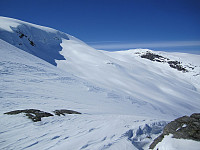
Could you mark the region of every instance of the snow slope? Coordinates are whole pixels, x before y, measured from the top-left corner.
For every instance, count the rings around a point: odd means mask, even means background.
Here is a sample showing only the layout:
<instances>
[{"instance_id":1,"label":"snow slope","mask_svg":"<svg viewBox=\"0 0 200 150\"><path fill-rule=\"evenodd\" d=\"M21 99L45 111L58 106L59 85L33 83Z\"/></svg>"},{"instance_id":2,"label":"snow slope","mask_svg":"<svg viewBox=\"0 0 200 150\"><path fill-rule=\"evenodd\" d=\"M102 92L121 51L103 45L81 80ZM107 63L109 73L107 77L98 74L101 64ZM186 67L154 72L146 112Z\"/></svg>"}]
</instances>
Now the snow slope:
<instances>
[{"instance_id":1,"label":"snow slope","mask_svg":"<svg viewBox=\"0 0 200 150\"><path fill-rule=\"evenodd\" d=\"M10 18L0 17L0 31L1 39L17 47L46 61L54 65L56 65L54 58L55 59L65 59L58 53L60 52L62 48L61 49L60 43L62 42L61 38L69 39L68 35L50 28L43 27L36 25L13 19Z\"/></svg>"},{"instance_id":2,"label":"snow slope","mask_svg":"<svg viewBox=\"0 0 200 150\"><path fill-rule=\"evenodd\" d=\"M63 48L60 53L64 56L66 60L60 60L56 61L58 68L61 68L63 70L67 70L78 76L103 87L109 88L113 90L122 92L130 95L133 103L141 102L144 104L149 104L160 111L159 114L165 114L173 116L180 116L184 114L190 114L193 112L198 112L200 107L199 98L200 97L198 89L199 89L199 84L193 84L188 78L184 80L184 79L180 77L183 73L173 69L168 66L169 65L156 63L143 59L137 55L132 55L129 53L134 53L138 51L112 52L98 51L84 44L80 43L76 41L68 40L64 40L61 44ZM196 62L199 66L200 63Z\"/></svg>"},{"instance_id":3,"label":"snow slope","mask_svg":"<svg viewBox=\"0 0 200 150\"><path fill-rule=\"evenodd\" d=\"M199 76L200 56L175 53L153 52L160 54L173 60L181 60L185 65L189 65L190 71L185 74L169 67L167 64L155 62L141 58L137 53L144 53L151 50L141 50L141 49L117 52L109 52L96 50L79 40L69 35L53 29L32 24L10 18L0 17L0 81L1 85L0 90L0 131L0 149L66 149L66 147L72 149L146 149L155 136L160 133L166 122L183 115L189 115L200 110L200 93ZM45 118L40 122L34 123L29 120L23 115L9 116L3 114L9 110L33 108L51 112L56 109L70 109L84 113L81 115L71 115L60 117L56 116ZM196 66L193 70L190 66Z\"/></svg>"},{"instance_id":4,"label":"snow slope","mask_svg":"<svg viewBox=\"0 0 200 150\"><path fill-rule=\"evenodd\" d=\"M199 150L200 144L200 142L195 141L191 140L181 139L175 139L171 137L174 135L167 135L169 136L165 136L163 140L161 141L163 142L158 143L158 145L153 149L158 150L156 149L163 150Z\"/></svg>"},{"instance_id":5,"label":"snow slope","mask_svg":"<svg viewBox=\"0 0 200 150\"><path fill-rule=\"evenodd\" d=\"M66 147L70 149L125 149L137 149L130 141L137 141L140 137L142 145L149 144L150 140L144 136L147 135L152 135L153 138L158 134L166 123L158 119L147 117L157 113L156 109L149 116L144 109L142 112L139 108L134 108L134 106L131 102L124 98L119 99L120 96L112 91L95 86L82 79L76 77L69 73L64 72L52 65L9 44L1 40L0 41L0 77L1 86L0 109L0 130L0 149L66 149ZM21 115L8 116L3 113L13 110L22 109L27 109L32 108L39 109L44 111L51 112L56 109L72 109L84 113L81 115L71 115L60 117L55 116L42 119L42 121L34 123L25 116ZM158 128L157 132L145 131L144 135L143 135L137 134L137 130L145 128L147 125L151 128Z\"/></svg>"}]
</instances>

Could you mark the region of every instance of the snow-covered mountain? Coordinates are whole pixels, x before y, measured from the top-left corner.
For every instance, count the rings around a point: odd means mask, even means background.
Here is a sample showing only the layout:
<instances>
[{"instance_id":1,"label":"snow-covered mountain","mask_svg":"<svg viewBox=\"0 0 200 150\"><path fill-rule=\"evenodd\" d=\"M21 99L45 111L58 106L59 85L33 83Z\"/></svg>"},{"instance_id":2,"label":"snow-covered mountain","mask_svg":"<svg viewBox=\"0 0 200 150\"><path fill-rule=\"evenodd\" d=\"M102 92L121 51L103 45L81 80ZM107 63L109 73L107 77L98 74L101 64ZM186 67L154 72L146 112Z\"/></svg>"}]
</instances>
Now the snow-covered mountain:
<instances>
[{"instance_id":1,"label":"snow-covered mountain","mask_svg":"<svg viewBox=\"0 0 200 150\"><path fill-rule=\"evenodd\" d=\"M146 49L138 49L125 51L111 52L100 50L96 50L74 37L56 30L5 17L0 17L0 80L1 84L0 91L0 118L0 149L111 149L147 149L150 143L156 135L160 133L166 122L182 115L189 115L200 110L200 56L190 54L159 52ZM46 118L42 118L42 122L33 122L22 115L9 116L4 114L6 112L19 109L29 109L32 108L50 112L57 109L70 109L78 111L82 113L81 115L55 116ZM145 58L152 58L152 55L156 57L152 59L144 59L149 52L151 55ZM181 67L188 71L177 70Z\"/></svg>"}]
</instances>

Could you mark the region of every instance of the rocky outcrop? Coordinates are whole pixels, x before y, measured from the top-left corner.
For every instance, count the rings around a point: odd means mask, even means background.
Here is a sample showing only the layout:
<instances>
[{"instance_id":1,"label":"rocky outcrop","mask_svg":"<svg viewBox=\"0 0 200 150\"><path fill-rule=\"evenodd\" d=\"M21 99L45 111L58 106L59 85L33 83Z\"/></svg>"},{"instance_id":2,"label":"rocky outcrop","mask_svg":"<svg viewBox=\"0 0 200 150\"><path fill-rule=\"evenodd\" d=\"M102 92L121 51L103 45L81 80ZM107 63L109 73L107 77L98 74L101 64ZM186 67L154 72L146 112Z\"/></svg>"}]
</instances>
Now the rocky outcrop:
<instances>
[{"instance_id":1,"label":"rocky outcrop","mask_svg":"<svg viewBox=\"0 0 200 150\"><path fill-rule=\"evenodd\" d=\"M54 116L53 114L39 110L35 109L26 109L24 110L16 110L4 113L5 114L10 115L14 115L18 114L23 113L30 119L34 122L41 121L41 118L46 117ZM56 114L55 115L61 116L59 115L64 115L65 117L65 114L82 114L79 112L71 110L61 109L62 110L58 110L52 111Z\"/></svg>"},{"instance_id":2,"label":"rocky outcrop","mask_svg":"<svg viewBox=\"0 0 200 150\"><path fill-rule=\"evenodd\" d=\"M156 138L150 146L149 148L152 149L160 142L161 142L165 135L173 134L173 138L182 139L189 139L197 141L200 141L200 113L195 113L190 116L184 116L177 119L176 119L165 126L163 132L160 136Z\"/></svg>"},{"instance_id":3,"label":"rocky outcrop","mask_svg":"<svg viewBox=\"0 0 200 150\"><path fill-rule=\"evenodd\" d=\"M79 112L71 110L62 109L60 110L56 110L52 112L56 113L54 114L60 116L61 115L65 116L65 114L82 114Z\"/></svg>"},{"instance_id":4,"label":"rocky outcrop","mask_svg":"<svg viewBox=\"0 0 200 150\"><path fill-rule=\"evenodd\" d=\"M29 39L31 38L27 38L29 37L20 31L16 31L17 34L19 34L19 38L23 39L21 38L26 37L24 38L28 39L29 42L31 46L35 46L35 43L31 40Z\"/></svg>"},{"instance_id":5,"label":"rocky outcrop","mask_svg":"<svg viewBox=\"0 0 200 150\"><path fill-rule=\"evenodd\" d=\"M41 121L42 116L43 117L46 117L53 116L53 114L46 112L35 109L26 109L24 110L17 110L4 113L5 114L10 115L14 115L22 113L25 113L26 116L28 116L28 118L32 120L34 122Z\"/></svg>"},{"instance_id":6,"label":"rocky outcrop","mask_svg":"<svg viewBox=\"0 0 200 150\"><path fill-rule=\"evenodd\" d=\"M153 61L161 62L165 62L170 59L164 57L157 54L151 53L152 52L148 52L145 54L141 55L141 58L145 58L150 60Z\"/></svg>"},{"instance_id":7,"label":"rocky outcrop","mask_svg":"<svg viewBox=\"0 0 200 150\"><path fill-rule=\"evenodd\" d=\"M141 58L149 59L149 60L158 62L163 63L168 63L170 67L175 69L179 71L186 72L188 72L188 70L180 64L182 63L178 61L172 61L168 58L164 57L160 55L149 52L146 53L141 55Z\"/></svg>"},{"instance_id":8,"label":"rocky outcrop","mask_svg":"<svg viewBox=\"0 0 200 150\"><path fill-rule=\"evenodd\" d=\"M187 72L189 71L183 67L179 61L169 61L166 63L168 63L170 67L178 70L178 71Z\"/></svg>"}]
</instances>

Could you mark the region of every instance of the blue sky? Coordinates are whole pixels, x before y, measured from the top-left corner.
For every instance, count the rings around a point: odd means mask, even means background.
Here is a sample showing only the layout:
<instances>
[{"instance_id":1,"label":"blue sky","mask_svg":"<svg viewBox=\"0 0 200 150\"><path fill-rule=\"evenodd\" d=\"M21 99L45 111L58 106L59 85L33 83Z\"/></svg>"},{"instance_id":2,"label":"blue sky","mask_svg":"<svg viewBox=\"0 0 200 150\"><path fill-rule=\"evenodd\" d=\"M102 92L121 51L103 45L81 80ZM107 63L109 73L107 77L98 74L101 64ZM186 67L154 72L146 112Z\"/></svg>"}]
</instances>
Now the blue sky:
<instances>
[{"instance_id":1,"label":"blue sky","mask_svg":"<svg viewBox=\"0 0 200 150\"><path fill-rule=\"evenodd\" d=\"M14 18L37 24L54 28L70 34L82 40L92 46L99 49L114 50L120 50L134 48L148 48L156 50L176 51L180 51L200 54L200 0L0 0L0 15L2 16Z\"/></svg>"}]
</instances>

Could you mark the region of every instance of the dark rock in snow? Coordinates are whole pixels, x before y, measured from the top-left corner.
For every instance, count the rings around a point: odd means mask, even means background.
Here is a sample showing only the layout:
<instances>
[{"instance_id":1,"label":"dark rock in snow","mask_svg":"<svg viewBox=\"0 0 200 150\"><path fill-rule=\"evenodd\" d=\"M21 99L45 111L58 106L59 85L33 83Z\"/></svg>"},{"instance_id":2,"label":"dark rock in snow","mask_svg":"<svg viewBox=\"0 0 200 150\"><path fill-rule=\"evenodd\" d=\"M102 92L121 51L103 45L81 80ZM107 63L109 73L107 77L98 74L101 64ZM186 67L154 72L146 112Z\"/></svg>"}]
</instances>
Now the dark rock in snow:
<instances>
[{"instance_id":1,"label":"dark rock in snow","mask_svg":"<svg viewBox=\"0 0 200 150\"><path fill-rule=\"evenodd\" d=\"M35 109L26 109L24 110L16 110L4 113L5 114L10 115L14 115L22 113L25 113L26 116L34 122L41 121L41 118L46 117L54 116L53 114L39 110ZM59 115L64 115L65 117L65 114L82 114L79 112L71 110L61 109L62 110L58 110L52 111L56 114L55 115L61 116Z\"/></svg>"},{"instance_id":2,"label":"dark rock in snow","mask_svg":"<svg viewBox=\"0 0 200 150\"><path fill-rule=\"evenodd\" d=\"M18 37L23 38L25 35L23 33Z\"/></svg>"},{"instance_id":3,"label":"dark rock in snow","mask_svg":"<svg viewBox=\"0 0 200 150\"><path fill-rule=\"evenodd\" d=\"M61 116L59 115L64 115L65 117L65 114L82 114L79 112L71 110L61 109L62 110L58 110L52 111L56 114L55 115Z\"/></svg>"},{"instance_id":4,"label":"dark rock in snow","mask_svg":"<svg viewBox=\"0 0 200 150\"><path fill-rule=\"evenodd\" d=\"M173 134L173 138L182 139L192 139L190 140L200 141L200 113L195 113L190 116L184 116L177 119L176 119L165 126L165 127L162 134L154 140L152 144L151 144L149 148L152 149L160 142L161 142L165 135Z\"/></svg>"},{"instance_id":5,"label":"dark rock in snow","mask_svg":"<svg viewBox=\"0 0 200 150\"><path fill-rule=\"evenodd\" d=\"M168 63L170 67L178 70L178 71L187 72L188 72L188 70L184 68L184 67L180 65L180 62L176 61L169 61L166 63Z\"/></svg>"},{"instance_id":6,"label":"dark rock in snow","mask_svg":"<svg viewBox=\"0 0 200 150\"><path fill-rule=\"evenodd\" d=\"M145 58L150 60L153 61L162 62L166 62L167 59L168 61L168 58L166 58L157 54L153 54L153 53L148 52L145 54L141 55L141 58Z\"/></svg>"},{"instance_id":7,"label":"dark rock in snow","mask_svg":"<svg viewBox=\"0 0 200 150\"><path fill-rule=\"evenodd\" d=\"M28 38L28 40L30 43L30 45L35 46L35 43Z\"/></svg>"},{"instance_id":8,"label":"dark rock in snow","mask_svg":"<svg viewBox=\"0 0 200 150\"><path fill-rule=\"evenodd\" d=\"M148 60L165 63L167 62L171 68L177 69L178 71L187 72L188 72L188 70L184 68L181 64L181 62L177 61L170 61L170 59L168 58L166 58L157 54L152 53L148 52L145 54L141 55L141 58L150 59Z\"/></svg>"},{"instance_id":9,"label":"dark rock in snow","mask_svg":"<svg viewBox=\"0 0 200 150\"><path fill-rule=\"evenodd\" d=\"M25 113L28 118L32 120L34 122L41 121L41 120L42 117L46 117L53 116L53 114L46 112L35 109L26 109L24 110L17 110L4 113L5 114L11 115L15 115L21 113Z\"/></svg>"}]
</instances>

